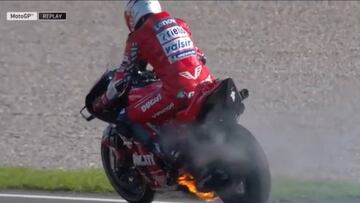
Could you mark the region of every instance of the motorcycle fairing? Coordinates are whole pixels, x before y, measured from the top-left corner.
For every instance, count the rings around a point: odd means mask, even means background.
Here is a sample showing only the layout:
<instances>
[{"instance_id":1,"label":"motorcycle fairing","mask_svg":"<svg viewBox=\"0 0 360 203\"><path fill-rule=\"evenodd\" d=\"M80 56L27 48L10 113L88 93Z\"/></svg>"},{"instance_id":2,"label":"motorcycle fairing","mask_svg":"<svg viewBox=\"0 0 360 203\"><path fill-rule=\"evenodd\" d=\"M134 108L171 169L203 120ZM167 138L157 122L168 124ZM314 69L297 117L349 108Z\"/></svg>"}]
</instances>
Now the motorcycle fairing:
<instances>
[{"instance_id":1,"label":"motorcycle fairing","mask_svg":"<svg viewBox=\"0 0 360 203\"><path fill-rule=\"evenodd\" d=\"M176 122L182 124L187 124L195 122L197 119L197 117L202 108L202 106L206 98L210 95L212 91L218 87L221 83L219 81L215 81L213 82L207 82L199 84L196 88L195 93L188 107L188 108L178 112L176 115Z\"/></svg>"},{"instance_id":2,"label":"motorcycle fairing","mask_svg":"<svg viewBox=\"0 0 360 203\"><path fill-rule=\"evenodd\" d=\"M203 104L201 111L198 116L198 120L199 122L203 121L206 117L211 111L215 111L215 115L217 116L217 119L236 119L244 110L244 106L242 102L243 98L240 95L232 78L228 78L223 80L219 86L208 96Z\"/></svg>"},{"instance_id":3,"label":"motorcycle fairing","mask_svg":"<svg viewBox=\"0 0 360 203\"><path fill-rule=\"evenodd\" d=\"M85 106L88 112L93 116L101 120L110 123L112 123L116 120L117 112L118 111L93 112L92 103L93 103L95 99L102 95L104 93L105 93L110 82L114 76L116 70L107 70L101 77L93 86L90 91L87 95L85 99Z\"/></svg>"},{"instance_id":4,"label":"motorcycle fairing","mask_svg":"<svg viewBox=\"0 0 360 203\"><path fill-rule=\"evenodd\" d=\"M137 102L141 99L143 98L150 93L151 93L157 90L157 89L161 89L162 85L162 83L161 81L158 81L154 82L145 86L146 87L134 87L130 89L128 96L128 103L129 105Z\"/></svg>"},{"instance_id":5,"label":"motorcycle fairing","mask_svg":"<svg viewBox=\"0 0 360 203\"><path fill-rule=\"evenodd\" d=\"M87 95L85 101L85 106L80 112L83 117L89 121L96 118L108 123L115 123L117 117L117 113L122 109L129 105L130 103L134 103L149 93L157 89L161 88L162 82L156 78L151 71L145 71L136 73L132 75L130 83L131 89L125 94L121 97L117 99L116 103L117 103L116 107L107 111L99 112L94 112L92 108L92 104L94 100L106 92L107 88L113 77L117 77L117 80L119 80L126 77L126 74L114 74L118 70L107 70L101 77L93 86L90 91ZM92 116L87 117L82 113L85 108Z\"/></svg>"},{"instance_id":6,"label":"motorcycle fairing","mask_svg":"<svg viewBox=\"0 0 360 203\"><path fill-rule=\"evenodd\" d=\"M244 106L242 102L242 98L239 93L236 87L234 82L230 77L220 82L218 81L211 83L204 83L199 85L196 91L192 101L188 108L182 111L178 112L176 117L176 121L180 123L192 123L196 121L200 122L204 120L209 112L215 109L221 112L217 113L224 113L231 114L232 118L236 118L244 111Z\"/></svg>"}]
</instances>

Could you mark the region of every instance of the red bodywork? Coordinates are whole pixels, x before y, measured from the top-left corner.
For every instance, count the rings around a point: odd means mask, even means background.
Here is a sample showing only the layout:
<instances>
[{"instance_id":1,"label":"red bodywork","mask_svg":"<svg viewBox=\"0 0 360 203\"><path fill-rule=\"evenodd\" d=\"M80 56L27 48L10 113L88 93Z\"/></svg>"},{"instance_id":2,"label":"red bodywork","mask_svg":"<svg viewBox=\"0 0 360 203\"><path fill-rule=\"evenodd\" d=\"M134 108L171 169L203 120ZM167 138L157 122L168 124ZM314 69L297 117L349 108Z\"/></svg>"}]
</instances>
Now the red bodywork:
<instances>
[{"instance_id":1,"label":"red bodywork","mask_svg":"<svg viewBox=\"0 0 360 203\"><path fill-rule=\"evenodd\" d=\"M196 122L197 117L201 110L202 110L202 106L206 99L220 84L220 82L216 81L212 82L207 82L199 84L196 89L193 97L188 108L185 109L177 113L176 116L175 122L180 123L192 123Z\"/></svg>"},{"instance_id":2,"label":"red bodywork","mask_svg":"<svg viewBox=\"0 0 360 203\"><path fill-rule=\"evenodd\" d=\"M141 87L139 88L132 88L129 93L128 98L128 105L136 103L141 99L145 97L145 96L149 94L149 92L156 92L156 90L160 90L160 89L162 86L162 82L161 81L155 82L146 86L146 88Z\"/></svg>"},{"instance_id":3,"label":"red bodywork","mask_svg":"<svg viewBox=\"0 0 360 203\"><path fill-rule=\"evenodd\" d=\"M170 120L165 120L166 123L171 124L188 124L196 122L197 117L202 109L203 104L208 96L220 85L220 81L215 81L211 82L204 82L199 84L196 88L194 92L189 101L189 105L184 109L176 113L175 117ZM155 156L154 157L155 164L144 166L138 166L140 173L146 178L153 188L158 188L166 185L167 176L165 171L161 167L158 163L160 163L159 157ZM135 141L131 141L131 147L123 148L113 148L111 142L107 139L103 139L102 145L108 147L113 151L115 155L118 160L122 160L126 157L133 156L148 156L152 153L147 149L147 147ZM144 100L149 94L149 92L155 92L161 89L163 84L161 81L157 81L148 85L145 87L133 88L129 91L128 96L128 105L134 104L139 102L140 100ZM149 125L145 126L149 132L152 132L151 135L154 139L158 134ZM116 80L120 80L124 79L126 75L118 73L116 76ZM157 126L160 123L156 123Z\"/></svg>"},{"instance_id":4,"label":"red bodywork","mask_svg":"<svg viewBox=\"0 0 360 203\"><path fill-rule=\"evenodd\" d=\"M195 94L191 98L190 104L187 108L182 110L177 113L174 122L180 124L187 123L191 123L195 122L205 100L220 84L219 80L212 82L205 82L198 85L195 90ZM131 89L128 96L128 101L130 105L137 102L141 99L148 95L149 91L153 92L162 87L162 82L160 81L151 84L144 88L135 88Z\"/></svg>"},{"instance_id":5,"label":"red bodywork","mask_svg":"<svg viewBox=\"0 0 360 203\"><path fill-rule=\"evenodd\" d=\"M197 117L201 110L202 110L202 106L208 96L221 84L218 80L213 82L205 82L198 85L193 96L192 96L190 104L187 108L182 110L177 113L175 119L171 120L171 123L178 124L187 124L196 122ZM146 166L146 170L142 172L140 172L150 180L152 187L157 188L163 186L166 182L166 174L164 170L158 165L153 165L149 166ZM149 91L156 91L156 89L160 89L163 83L159 82L155 82L149 85L145 88L135 88L131 89L128 96L128 100L129 104L135 103L144 98L145 95L148 95ZM149 155L150 153L147 148L136 142L133 143L134 147L130 148L131 153L141 155ZM149 127L148 131L153 132L151 136L156 136L156 132ZM151 176L151 180L146 174L145 171L147 171ZM155 157L156 161L159 157Z\"/></svg>"}]
</instances>

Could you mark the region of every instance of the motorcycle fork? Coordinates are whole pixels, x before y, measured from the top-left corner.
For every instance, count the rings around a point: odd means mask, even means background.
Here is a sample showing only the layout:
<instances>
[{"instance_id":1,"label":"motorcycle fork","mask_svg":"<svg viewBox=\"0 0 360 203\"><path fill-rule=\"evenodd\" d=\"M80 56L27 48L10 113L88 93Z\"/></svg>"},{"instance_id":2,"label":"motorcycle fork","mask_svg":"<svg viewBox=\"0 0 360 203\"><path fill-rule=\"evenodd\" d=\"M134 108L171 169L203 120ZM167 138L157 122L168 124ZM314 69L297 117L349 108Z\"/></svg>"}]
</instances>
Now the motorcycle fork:
<instances>
[{"instance_id":1,"label":"motorcycle fork","mask_svg":"<svg viewBox=\"0 0 360 203\"><path fill-rule=\"evenodd\" d=\"M112 126L109 126L109 127L105 129L103 138L102 139L102 146L107 147L112 155L110 158L110 162L111 166L115 171L119 171L121 166L125 164L131 164L129 157L131 157L131 150L129 151L126 140L121 136L121 134L116 133L116 132Z\"/></svg>"},{"instance_id":2,"label":"motorcycle fork","mask_svg":"<svg viewBox=\"0 0 360 203\"><path fill-rule=\"evenodd\" d=\"M159 188L165 186L167 183L167 174L165 170L161 167L159 163L162 161L159 157L152 153L151 152L147 147L135 141L133 146L135 146L133 151L133 163L138 169L140 173L150 184L152 188Z\"/></svg>"}]
</instances>

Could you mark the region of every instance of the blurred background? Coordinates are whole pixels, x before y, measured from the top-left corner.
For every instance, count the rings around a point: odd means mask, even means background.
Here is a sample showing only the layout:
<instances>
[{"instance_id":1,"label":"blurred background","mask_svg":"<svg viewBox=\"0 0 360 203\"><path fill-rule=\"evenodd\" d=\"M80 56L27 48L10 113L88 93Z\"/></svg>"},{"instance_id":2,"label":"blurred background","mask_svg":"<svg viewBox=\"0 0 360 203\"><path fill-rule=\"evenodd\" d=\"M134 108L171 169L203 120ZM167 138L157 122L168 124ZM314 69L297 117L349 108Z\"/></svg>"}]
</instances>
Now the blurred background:
<instances>
[{"instance_id":1,"label":"blurred background","mask_svg":"<svg viewBox=\"0 0 360 203\"><path fill-rule=\"evenodd\" d=\"M245 102L247 108L240 121L258 138L268 156L273 175L309 179L360 179L360 19L360 2L352 1L309 2L305 1L290 2L240 1L163 1L163 8L189 23L193 33L194 42L207 54L209 67L218 78L233 77L240 88L249 88L251 97ZM91 86L104 71L119 64L122 58L123 46L128 33L123 18L123 1L60 1L50 2L36 1L1 1L0 7L0 166L21 166L38 168L71 169L101 167L99 141L105 124L99 121L87 122L80 117L79 111L84 104L84 98ZM6 21L7 11L67 11L67 21Z\"/></svg>"}]
</instances>

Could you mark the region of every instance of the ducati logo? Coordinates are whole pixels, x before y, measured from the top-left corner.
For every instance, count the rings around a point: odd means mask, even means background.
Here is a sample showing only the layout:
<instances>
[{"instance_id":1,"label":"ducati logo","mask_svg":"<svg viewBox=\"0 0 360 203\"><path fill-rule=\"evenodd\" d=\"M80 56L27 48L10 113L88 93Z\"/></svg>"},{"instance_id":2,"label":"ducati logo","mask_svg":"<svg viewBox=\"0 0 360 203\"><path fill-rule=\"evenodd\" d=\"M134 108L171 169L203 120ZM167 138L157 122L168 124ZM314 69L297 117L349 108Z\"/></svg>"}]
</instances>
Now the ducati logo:
<instances>
[{"instance_id":1,"label":"ducati logo","mask_svg":"<svg viewBox=\"0 0 360 203\"><path fill-rule=\"evenodd\" d=\"M156 165L153 154L141 155L133 154L133 164L136 166L147 166Z\"/></svg>"},{"instance_id":2,"label":"ducati logo","mask_svg":"<svg viewBox=\"0 0 360 203\"><path fill-rule=\"evenodd\" d=\"M153 98L148 101L143 105L141 107L142 112L146 112L149 109L154 105L160 101L162 99L161 94L158 94L157 96Z\"/></svg>"},{"instance_id":3,"label":"ducati logo","mask_svg":"<svg viewBox=\"0 0 360 203\"><path fill-rule=\"evenodd\" d=\"M190 71L180 72L179 75L188 79L196 80L199 77L202 70L202 66L198 66L195 68L194 75L189 72Z\"/></svg>"}]
</instances>

